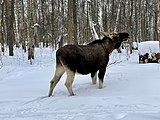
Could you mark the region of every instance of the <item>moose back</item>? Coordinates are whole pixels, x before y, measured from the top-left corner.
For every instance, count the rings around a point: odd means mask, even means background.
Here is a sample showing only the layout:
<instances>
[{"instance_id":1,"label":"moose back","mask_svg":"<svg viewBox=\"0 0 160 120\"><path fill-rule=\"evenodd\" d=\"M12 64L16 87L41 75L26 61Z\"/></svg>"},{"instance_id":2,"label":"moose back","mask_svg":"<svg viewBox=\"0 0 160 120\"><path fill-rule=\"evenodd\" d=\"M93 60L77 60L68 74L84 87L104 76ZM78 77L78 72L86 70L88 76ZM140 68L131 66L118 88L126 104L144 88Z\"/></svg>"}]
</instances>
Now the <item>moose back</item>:
<instances>
[{"instance_id":1,"label":"moose back","mask_svg":"<svg viewBox=\"0 0 160 120\"><path fill-rule=\"evenodd\" d=\"M74 80L74 77L76 72L81 74L83 75L91 73L92 83L95 84L96 84L97 78L97 71L99 71L98 75L99 81L99 88L102 88L103 86L103 80L106 70L107 65L109 61L109 55L114 49L118 49L123 41L125 41L129 38L129 34L127 33L115 33L105 34L104 32L104 38L100 40L96 40L86 45L67 45L57 50L56 55L56 70L53 78L50 82L50 88L48 96L50 97L51 96L54 89L64 72L66 72L67 76L65 84L70 95L71 96L75 95L74 94L72 88L72 84Z\"/></svg>"}]
</instances>

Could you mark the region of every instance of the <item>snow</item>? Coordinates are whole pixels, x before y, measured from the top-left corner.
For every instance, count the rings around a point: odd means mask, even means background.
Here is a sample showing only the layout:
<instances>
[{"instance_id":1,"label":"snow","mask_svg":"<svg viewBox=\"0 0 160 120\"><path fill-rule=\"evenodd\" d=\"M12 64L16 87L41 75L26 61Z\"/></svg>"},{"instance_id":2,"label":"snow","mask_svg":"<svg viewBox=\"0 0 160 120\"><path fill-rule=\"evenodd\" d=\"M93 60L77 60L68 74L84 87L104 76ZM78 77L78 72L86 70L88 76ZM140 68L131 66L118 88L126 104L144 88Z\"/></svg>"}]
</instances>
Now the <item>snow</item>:
<instances>
[{"instance_id":1,"label":"snow","mask_svg":"<svg viewBox=\"0 0 160 120\"><path fill-rule=\"evenodd\" d=\"M39 27L41 26L37 23L36 23L32 26L31 27L33 28L38 26Z\"/></svg>"},{"instance_id":2,"label":"snow","mask_svg":"<svg viewBox=\"0 0 160 120\"><path fill-rule=\"evenodd\" d=\"M104 85L104 89L98 89L98 85L92 85L90 75L76 75L73 87L73 89L76 95L72 97L69 96L64 84L66 75L62 76L61 80L56 87L54 93L53 97L47 97L49 89L49 83L53 76L55 69L55 51L49 48L42 49L35 49L35 60L32 66L27 62L27 53L23 53L21 49L15 49L16 53L14 57L10 57L6 55L2 57L3 66L0 62L0 120L91 120L152 120L160 120L160 86L160 64L152 63L154 64L138 64L138 52L136 51L131 55L128 61L126 59L126 55L125 51L121 54L114 51L110 58L110 64L107 68L107 72L105 76ZM115 64L111 63L115 62Z\"/></svg>"},{"instance_id":3,"label":"snow","mask_svg":"<svg viewBox=\"0 0 160 120\"><path fill-rule=\"evenodd\" d=\"M156 52L156 53L160 51L159 46L159 44L160 46L159 41L145 41L138 44L138 46L139 54L144 55L145 53L149 53L150 54L154 52Z\"/></svg>"},{"instance_id":4,"label":"snow","mask_svg":"<svg viewBox=\"0 0 160 120\"><path fill-rule=\"evenodd\" d=\"M137 42L133 42L133 48L136 49L138 48L138 43Z\"/></svg>"}]
</instances>

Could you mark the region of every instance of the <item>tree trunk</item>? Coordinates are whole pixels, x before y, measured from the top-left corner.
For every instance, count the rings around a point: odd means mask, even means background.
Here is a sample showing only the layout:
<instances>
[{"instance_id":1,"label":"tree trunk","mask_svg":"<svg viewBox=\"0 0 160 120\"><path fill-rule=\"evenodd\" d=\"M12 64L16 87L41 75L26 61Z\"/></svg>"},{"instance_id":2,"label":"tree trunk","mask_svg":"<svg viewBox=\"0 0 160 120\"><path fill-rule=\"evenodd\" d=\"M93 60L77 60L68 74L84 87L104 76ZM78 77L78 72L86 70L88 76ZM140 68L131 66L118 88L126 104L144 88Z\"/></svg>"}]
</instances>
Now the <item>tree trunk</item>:
<instances>
[{"instance_id":1,"label":"tree trunk","mask_svg":"<svg viewBox=\"0 0 160 120\"><path fill-rule=\"evenodd\" d=\"M32 15L31 17L32 8L31 10L32 6L31 5L32 1L31 0L27 0L27 9L28 7L27 12L27 18L28 16L27 23L27 31L28 35L27 33L28 39L28 45L29 43L28 48L28 59L30 62L31 65L32 63L33 58L34 60L34 47L35 47L34 43L34 39L32 38L33 36L32 37L31 24L31 19Z\"/></svg>"},{"instance_id":2,"label":"tree trunk","mask_svg":"<svg viewBox=\"0 0 160 120\"><path fill-rule=\"evenodd\" d=\"M102 9L103 6L101 1L99 1L98 4L98 21L100 28L100 33L103 32L104 32L103 23L103 17L102 19L103 11L103 7Z\"/></svg>"},{"instance_id":3,"label":"tree trunk","mask_svg":"<svg viewBox=\"0 0 160 120\"><path fill-rule=\"evenodd\" d=\"M6 23L7 35L7 39L9 47L9 56L13 56L14 55L13 50L14 43L15 41L14 26L15 17L14 14L14 0L5 0L6 14L5 12L6 18Z\"/></svg>"},{"instance_id":4,"label":"tree trunk","mask_svg":"<svg viewBox=\"0 0 160 120\"><path fill-rule=\"evenodd\" d=\"M129 22L129 28L130 26L129 33L131 38L130 39L130 55L132 52L132 46L131 48L133 41L133 19L132 21L133 17L132 19L133 15L133 2L135 1L131 0L130 3L131 1L130 5L130 9Z\"/></svg>"},{"instance_id":5,"label":"tree trunk","mask_svg":"<svg viewBox=\"0 0 160 120\"><path fill-rule=\"evenodd\" d=\"M25 53L27 50L26 49L26 45L25 34L26 30L25 29L25 22L24 9L24 1L22 0L21 3L21 7L22 11L21 16L22 20L20 21L22 21L21 26L21 35L22 47Z\"/></svg>"},{"instance_id":6,"label":"tree trunk","mask_svg":"<svg viewBox=\"0 0 160 120\"><path fill-rule=\"evenodd\" d=\"M34 33L33 37L34 35L34 40L35 44L34 42L35 46L35 47L39 47L39 46L38 42L39 44L38 36L38 27L40 27L40 26L37 22L37 8L38 10L37 5L37 1L35 0L31 1L33 2L33 27L32 27L34 31L33 35Z\"/></svg>"},{"instance_id":7,"label":"tree trunk","mask_svg":"<svg viewBox=\"0 0 160 120\"><path fill-rule=\"evenodd\" d=\"M78 45L76 44L78 44L77 35L77 0L73 0L73 26L74 24L73 28L74 40L74 44Z\"/></svg>"},{"instance_id":8,"label":"tree trunk","mask_svg":"<svg viewBox=\"0 0 160 120\"><path fill-rule=\"evenodd\" d=\"M51 28L52 42L52 46L54 46L55 50L57 48L57 44L55 38L54 40L55 36L55 10L54 12L55 8L55 1L53 0L51 0L52 11L51 16Z\"/></svg>"},{"instance_id":9,"label":"tree trunk","mask_svg":"<svg viewBox=\"0 0 160 120\"><path fill-rule=\"evenodd\" d=\"M19 32L20 34L19 27L19 19L20 21L19 12L20 12L19 9L19 1L15 1L15 38L16 42L15 40L16 46L17 47L19 48L20 47L19 43L20 45L20 36Z\"/></svg>"},{"instance_id":10,"label":"tree trunk","mask_svg":"<svg viewBox=\"0 0 160 120\"><path fill-rule=\"evenodd\" d=\"M0 27L0 43L2 44L1 49L1 50L4 54L4 43L5 45L4 40L4 18L3 20L4 16L4 0L1 4L1 14Z\"/></svg>"},{"instance_id":11,"label":"tree trunk","mask_svg":"<svg viewBox=\"0 0 160 120\"><path fill-rule=\"evenodd\" d=\"M41 0L41 5L42 3L41 7L42 19L42 37L43 43L43 47L45 47L45 42L46 44L45 37L45 11L44 7L45 9L44 3L45 5L45 0Z\"/></svg>"},{"instance_id":12,"label":"tree trunk","mask_svg":"<svg viewBox=\"0 0 160 120\"><path fill-rule=\"evenodd\" d=\"M157 41L158 40L158 14L160 14L158 13L158 7L157 4L155 5L155 19L154 20L155 23L154 23L154 29L155 29L155 32L154 32L154 40L156 40ZM159 0L160 1L160 0ZM156 3L157 3L157 2Z\"/></svg>"},{"instance_id":13,"label":"tree trunk","mask_svg":"<svg viewBox=\"0 0 160 120\"><path fill-rule=\"evenodd\" d=\"M137 6L137 0L135 0L135 6L134 4L135 14L135 21L134 19L135 25L135 29L134 32L135 30L134 34L135 32L134 37L135 42L138 42L139 41L137 37L138 35L138 17L137 19L138 15L137 11L138 13Z\"/></svg>"},{"instance_id":14,"label":"tree trunk","mask_svg":"<svg viewBox=\"0 0 160 120\"><path fill-rule=\"evenodd\" d=\"M160 0L158 0L158 38L160 42Z\"/></svg>"},{"instance_id":15,"label":"tree trunk","mask_svg":"<svg viewBox=\"0 0 160 120\"><path fill-rule=\"evenodd\" d=\"M114 32L117 32L118 24L118 23L120 16L121 4L121 0L119 2L118 8L117 12L118 10L115 23Z\"/></svg>"},{"instance_id":16,"label":"tree trunk","mask_svg":"<svg viewBox=\"0 0 160 120\"><path fill-rule=\"evenodd\" d=\"M73 10L72 0L68 0L68 34L67 38L68 44L73 44L72 33L73 35L73 24L72 20L73 16L72 12Z\"/></svg>"}]
</instances>

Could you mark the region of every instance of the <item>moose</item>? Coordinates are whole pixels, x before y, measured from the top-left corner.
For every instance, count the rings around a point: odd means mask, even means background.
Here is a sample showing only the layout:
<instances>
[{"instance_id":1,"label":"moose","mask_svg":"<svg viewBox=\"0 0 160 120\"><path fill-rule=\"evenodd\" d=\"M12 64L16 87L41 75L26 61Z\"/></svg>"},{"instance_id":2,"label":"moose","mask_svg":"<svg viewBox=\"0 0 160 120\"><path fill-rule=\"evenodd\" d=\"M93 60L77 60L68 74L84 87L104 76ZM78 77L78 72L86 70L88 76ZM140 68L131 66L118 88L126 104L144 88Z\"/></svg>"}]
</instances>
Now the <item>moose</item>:
<instances>
[{"instance_id":1,"label":"moose","mask_svg":"<svg viewBox=\"0 0 160 120\"><path fill-rule=\"evenodd\" d=\"M103 32L104 36L102 39L98 40L96 40L86 45L67 45L57 50L56 55L56 68L55 73L53 78L50 82L50 88L48 96L49 97L51 96L53 91L55 87L59 81L62 75L66 72L67 77L66 80L65 85L70 95L70 96L74 96L74 93L72 89L72 84L74 80L75 74L75 73L79 73L83 75L87 74L91 74L92 82L92 84L96 84L97 80L97 70L98 71L99 85L100 90L103 86L103 80L106 70L107 65L109 61L109 56L111 52L115 49L118 49L123 41L125 41L129 38L129 34L125 32L121 33L109 33Z\"/></svg>"}]
</instances>

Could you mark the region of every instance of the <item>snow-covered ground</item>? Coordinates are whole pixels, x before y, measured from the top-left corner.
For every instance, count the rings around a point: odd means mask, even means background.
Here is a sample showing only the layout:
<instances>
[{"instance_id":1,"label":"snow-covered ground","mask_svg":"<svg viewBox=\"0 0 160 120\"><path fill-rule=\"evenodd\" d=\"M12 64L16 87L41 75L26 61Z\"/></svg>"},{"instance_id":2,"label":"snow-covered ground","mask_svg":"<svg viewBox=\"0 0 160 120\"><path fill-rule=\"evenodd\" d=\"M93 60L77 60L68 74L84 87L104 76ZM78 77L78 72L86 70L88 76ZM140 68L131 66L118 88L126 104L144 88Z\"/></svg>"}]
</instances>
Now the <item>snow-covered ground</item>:
<instances>
[{"instance_id":1,"label":"snow-covered ground","mask_svg":"<svg viewBox=\"0 0 160 120\"><path fill-rule=\"evenodd\" d=\"M105 76L104 85L104 89L98 89L98 85L92 85L91 82L90 75L77 75L74 82L73 89L76 95L72 97L68 96L68 92L64 85L66 75L64 75L59 83L56 87L53 97L47 97L49 89L49 83L53 76L55 68L55 52L51 49L47 48L45 49L36 49L35 53L36 57L33 65L30 65L27 60L27 54L23 53L21 49L17 49L14 57L3 56L0 60L0 120L160 120L160 64L138 64L138 52L134 52L130 57L128 61L126 59L127 56L123 53L124 54L117 54L115 51L112 55L110 63L115 63L111 64L107 67L107 72Z\"/></svg>"},{"instance_id":2,"label":"snow-covered ground","mask_svg":"<svg viewBox=\"0 0 160 120\"><path fill-rule=\"evenodd\" d=\"M138 45L139 54L142 55L147 54L145 53L149 53L149 54L151 58L151 55L154 51L156 53L160 52L160 50L159 45L160 47L159 41L142 41L144 42L140 42Z\"/></svg>"}]
</instances>

